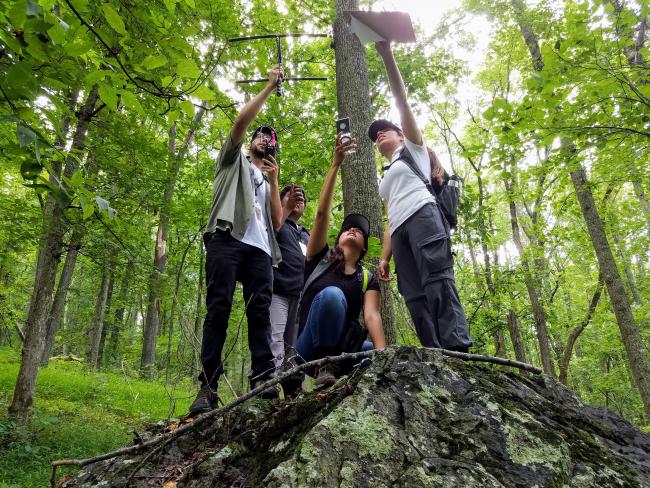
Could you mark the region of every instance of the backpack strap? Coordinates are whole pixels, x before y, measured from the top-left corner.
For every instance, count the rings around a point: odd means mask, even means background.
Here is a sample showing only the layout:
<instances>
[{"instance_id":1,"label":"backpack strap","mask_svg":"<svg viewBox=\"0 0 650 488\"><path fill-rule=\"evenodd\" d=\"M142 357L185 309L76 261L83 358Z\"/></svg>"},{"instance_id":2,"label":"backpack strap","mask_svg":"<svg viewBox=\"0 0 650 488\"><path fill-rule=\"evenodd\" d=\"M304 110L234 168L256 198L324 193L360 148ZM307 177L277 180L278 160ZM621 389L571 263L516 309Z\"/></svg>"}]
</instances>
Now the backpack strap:
<instances>
[{"instance_id":1,"label":"backpack strap","mask_svg":"<svg viewBox=\"0 0 650 488\"><path fill-rule=\"evenodd\" d=\"M362 271L363 275L362 280L362 295L363 293L364 295L367 290L368 285L369 281L369 272L366 268L362 266Z\"/></svg>"},{"instance_id":2,"label":"backpack strap","mask_svg":"<svg viewBox=\"0 0 650 488\"><path fill-rule=\"evenodd\" d=\"M423 183L429 192L436 198L436 195L434 190L429 179L424 176L420 169L415 162L415 161L409 150L404 146L400 153L399 160L401 160L411 168L411 169L416 175Z\"/></svg>"}]
</instances>

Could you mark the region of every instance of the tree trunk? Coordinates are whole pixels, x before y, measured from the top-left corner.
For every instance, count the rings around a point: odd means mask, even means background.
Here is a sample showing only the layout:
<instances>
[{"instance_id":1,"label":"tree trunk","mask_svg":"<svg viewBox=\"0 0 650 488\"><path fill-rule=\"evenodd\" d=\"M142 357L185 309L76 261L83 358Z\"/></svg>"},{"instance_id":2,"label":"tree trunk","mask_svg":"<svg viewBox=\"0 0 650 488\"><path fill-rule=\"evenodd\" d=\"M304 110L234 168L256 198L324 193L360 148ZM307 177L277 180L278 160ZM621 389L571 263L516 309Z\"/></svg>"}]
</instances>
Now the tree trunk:
<instances>
[{"instance_id":1,"label":"tree trunk","mask_svg":"<svg viewBox=\"0 0 650 488\"><path fill-rule=\"evenodd\" d=\"M71 283L73 274L81 243L82 233L79 229L75 229L72 234L63 268L60 274L59 281L49 316L47 324L44 348L41 357L41 366L47 366L54 344L55 338L61 323L66 302L68 289Z\"/></svg>"},{"instance_id":2,"label":"tree trunk","mask_svg":"<svg viewBox=\"0 0 650 488\"><path fill-rule=\"evenodd\" d=\"M108 332L112 327L111 325L110 314L114 285L114 275L111 271L106 301L104 309L102 331L98 351L97 369L100 369L104 363L104 354L106 339Z\"/></svg>"},{"instance_id":3,"label":"tree trunk","mask_svg":"<svg viewBox=\"0 0 650 488\"><path fill-rule=\"evenodd\" d=\"M200 356L202 337L202 319L204 316L202 312L202 306L203 300L202 296L204 276L204 256L203 243L199 242L199 255L200 259L199 264L199 277L197 291L197 296L195 317L193 330L190 336L191 358L191 373L194 381L196 381L198 373L201 369L201 360Z\"/></svg>"},{"instance_id":4,"label":"tree trunk","mask_svg":"<svg viewBox=\"0 0 650 488\"><path fill-rule=\"evenodd\" d=\"M165 187L162 206L160 212L160 220L156 237L153 267L149 283L149 292L145 322L143 328L144 337L141 361L141 370L144 376L152 378L155 365L156 344L160 323L159 309L160 305L160 293L163 282L163 275L168 257L166 249L169 226L169 219L170 207L179 173L190 145L193 140L197 126L198 126L206 110L202 107L197 109L180 150L176 151L176 122L171 126L169 133L169 162L168 177Z\"/></svg>"},{"instance_id":5,"label":"tree trunk","mask_svg":"<svg viewBox=\"0 0 650 488\"><path fill-rule=\"evenodd\" d=\"M120 334L124 320L124 314L126 310L126 302L128 293L129 277L131 262L125 271L118 297L118 307L115 312L111 329L109 340L108 352L108 356L113 363L117 356Z\"/></svg>"},{"instance_id":6,"label":"tree trunk","mask_svg":"<svg viewBox=\"0 0 650 488\"><path fill-rule=\"evenodd\" d=\"M95 303L95 311L89 328L88 335L89 339L88 344L88 348L86 356L88 364L94 369L98 369L99 365L99 351L104 320L104 314L108 293L109 285L111 280L110 271L104 270L98 294Z\"/></svg>"},{"instance_id":7,"label":"tree trunk","mask_svg":"<svg viewBox=\"0 0 650 488\"><path fill-rule=\"evenodd\" d=\"M595 291L590 301L585 319L583 320L581 324L573 329L570 334L563 352L559 366L559 381L567 387L568 371L575 344L579 336L586 328L589 324L592 318L596 308L599 302L603 287L603 278L600 274Z\"/></svg>"},{"instance_id":8,"label":"tree trunk","mask_svg":"<svg viewBox=\"0 0 650 488\"><path fill-rule=\"evenodd\" d=\"M176 307L178 300L178 294L180 287L182 274L184 269L185 261L190 248L193 243L191 239L185 248L176 275L175 286L173 294L168 327L168 338L166 358L166 366L165 383L168 385L170 381L171 371L171 355L174 326L174 319Z\"/></svg>"},{"instance_id":9,"label":"tree trunk","mask_svg":"<svg viewBox=\"0 0 650 488\"><path fill-rule=\"evenodd\" d=\"M579 202L599 265L600 271L603 276L620 331L622 340L628 356L628 361L634 381L639 391L645 408L646 414L650 416L650 361L648 357L648 353L636 324L627 295L606 235L603 222L599 216L584 168L579 164L576 170L572 168L570 173L577 198Z\"/></svg>"},{"instance_id":10,"label":"tree trunk","mask_svg":"<svg viewBox=\"0 0 650 488\"><path fill-rule=\"evenodd\" d=\"M357 141L356 153L347 156L347 160L342 167L343 199L346 214L354 212L365 215L370 221L371 235L381 240L383 236L382 204L379 195L374 153L374 148L366 133L372 119L369 88L367 62L364 48L355 35L350 33L348 27L348 17L344 10L358 10L358 0L336 0L336 16L334 26L334 43L335 47L337 102L339 117L350 117L352 135ZM395 344L397 339L390 283L381 282L381 315L387 344ZM377 261L373 259L373 264L378 265Z\"/></svg>"},{"instance_id":11,"label":"tree trunk","mask_svg":"<svg viewBox=\"0 0 650 488\"><path fill-rule=\"evenodd\" d=\"M44 212L43 235L39 245L34 284L27 318L24 329L25 334L20 367L9 412L18 416L23 421L27 421L30 414L29 410L33 401L40 362L44 345L45 330L59 261L63 245L64 226L63 219L64 207L50 195ZM83 150L87 131L98 97L97 88L93 87L78 115L78 121L70 151L65 162L64 176L71 177L77 167L77 154Z\"/></svg>"},{"instance_id":12,"label":"tree trunk","mask_svg":"<svg viewBox=\"0 0 650 488\"><path fill-rule=\"evenodd\" d=\"M513 162L511 172L513 176L511 181L504 180L504 184L508 201L513 240L518 251L524 275L524 280L527 290L533 313L537 338L539 345L539 353L541 362L544 372L550 376L555 377L555 370L551 355L548 330L546 320L546 316L540 296L538 285L533 275L533 270L530 264L522 242L518 219L516 204L514 200L514 188L515 182L514 178L515 166Z\"/></svg>"},{"instance_id":13,"label":"tree trunk","mask_svg":"<svg viewBox=\"0 0 650 488\"><path fill-rule=\"evenodd\" d=\"M508 327L511 340L515 354L516 360L522 362L527 363L525 344L521 334L520 328L519 328L517 316L514 310L511 309L508 314Z\"/></svg>"}]
</instances>

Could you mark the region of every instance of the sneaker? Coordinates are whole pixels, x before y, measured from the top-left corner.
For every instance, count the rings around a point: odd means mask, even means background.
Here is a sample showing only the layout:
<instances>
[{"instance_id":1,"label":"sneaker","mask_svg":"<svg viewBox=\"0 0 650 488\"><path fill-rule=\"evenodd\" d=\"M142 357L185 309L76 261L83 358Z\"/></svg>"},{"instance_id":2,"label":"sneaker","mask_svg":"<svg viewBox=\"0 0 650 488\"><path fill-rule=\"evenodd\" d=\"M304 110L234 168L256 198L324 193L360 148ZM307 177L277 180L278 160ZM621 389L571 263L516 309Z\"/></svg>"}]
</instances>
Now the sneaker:
<instances>
[{"instance_id":1,"label":"sneaker","mask_svg":"<svg viewBox=\"0 0 650 488\"><path fill-rule=\"evenodd\" d=\"M273 400L279 398L279 393L275 384L263 390L258 396L263 399L268 400ZM265 379L250 380L250 390L254 389L261 385L271 378L263 378Z\"/></svg>"},{"instance_id":2,"label":"sneaker","mask_svg":"<svg viewBox=\"0 0 650 488\"><path fill-rule=\"evenodd\" d=\"M195 399L191 405L189 409L189 415L192 416L212 410L215 408L217 401L217 396L215 392L207 385L203 385L200 389Z\"/></svg>"},{"instance_id":3,"label":"sneaker","mask_svg":"<svg viewBox=\"0 0 650 488\"><path fill-rule=\"evenodd\" d=\"M339 370L335 365L329 364L320 368L318 372L317 376L315 380L315 384L317 388L326 388L330 387L335 384L337 380L336 375Z\"/></svg>"}]
</instances>

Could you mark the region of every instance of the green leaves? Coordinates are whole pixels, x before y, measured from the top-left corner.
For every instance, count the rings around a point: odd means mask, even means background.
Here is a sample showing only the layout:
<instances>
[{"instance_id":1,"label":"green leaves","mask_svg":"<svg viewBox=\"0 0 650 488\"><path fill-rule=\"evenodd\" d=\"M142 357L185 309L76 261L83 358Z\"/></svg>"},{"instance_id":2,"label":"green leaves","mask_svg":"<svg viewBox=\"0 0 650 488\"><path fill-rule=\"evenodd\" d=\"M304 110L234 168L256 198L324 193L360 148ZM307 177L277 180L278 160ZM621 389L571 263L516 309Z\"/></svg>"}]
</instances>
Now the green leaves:
<instances>
[{"instance_id":1,"label":"green leaves","mask_svg":"<svg viewBox=\"0 0 650 488\"><path fill-rule=\"evenodd\" d=\"M107 21L111 28L120 34L124 36L128 35L123 21L119 14L108 4L102 5L102 10Z\"/></svg>"},{"instance_id":2,"label":"green leaves","mask_svg":"<svg viewBox=\"0 0 650 488\"><path fill-rule=\"evenodd\" d=\"M195 79L199 77L201 73L201 71L194 61L190 58L179 61L176 67L176 72L178 76L185 78Z\"/></svg>"},{"instance_id":3,"label":"green leaves","mask_svg":"<svg viewBox=\"0 0 650 488\"><path fill-rule=\"evenodd\" d=\"M168 61L166 57L161 55L149 55L143 60L142 65L147 69L152 70L166 65Z\"/></svg>"}]
</instances>

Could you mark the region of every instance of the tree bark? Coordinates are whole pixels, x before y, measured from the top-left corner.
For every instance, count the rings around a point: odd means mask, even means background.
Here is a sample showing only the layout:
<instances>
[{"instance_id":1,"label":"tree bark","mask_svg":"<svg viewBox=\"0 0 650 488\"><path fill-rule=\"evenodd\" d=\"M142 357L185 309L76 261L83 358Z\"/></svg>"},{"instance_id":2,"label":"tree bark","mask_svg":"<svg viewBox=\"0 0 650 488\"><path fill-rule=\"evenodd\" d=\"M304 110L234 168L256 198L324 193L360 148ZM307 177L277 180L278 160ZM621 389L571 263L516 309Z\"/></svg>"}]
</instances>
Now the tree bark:
<instances>
[{"instance_id":1,"label":"tree bark","mask_svg":"<svg viewBox=\"0 0 650 488\"><path fill-rule=\"evenodd\" d=\"M176 274L175 286L173 294L168 327L168 337L166 357L166 365L165 384L169 385L171 373L171 357L172 343L174 328L174 319L176 308L178 301L178 295L180 287L182 274L184 269L185 261L188 253L194 241L195 240L190 240L188 244L185 248Z\"/></svg>"},{"instance_id":2,"label":"tree bark","mask_svg":"<svg viewBox=\"0 0 650 488\"><path fill-rule=\"evenodd\" d=\"M99 352L102 332L104 321L104 314L111 278L109 270L104 270L102 277L100 286L95 303L95 311L88 332L88 348L86 356L88 364L94 369L98 369L99 365Z\"/></svg>"},{"instance_id":3,"label":"tree bark","mask_svg":"<svg viewBox=\"0 0 650 488\"><path fill-rule=\"evenodd\" d=\"M126 309L126 304L128 292L130 267L131 269L131 263L129 263L123 277L118 296L118 302L111 326L108 348L108 357L111 358L111 362L114 362L117 356L120 335L124 320L124 316Z\"/></svg>"},{"instance_id":4,"label":"tree bark","mask_svg":"<svg viewBox=\"0 0 650 488\"><path fill-rule=\"evenodd\" d=\"M56 335L59 329L63 315L67 297L80 247L81 247L82 231L75 229L71 237L63 268L60 274L59 281L47 323L44 348L41 357L41 366L47 366L54 344Z\"/></svg>"},{"instance_id":5,"label":"tree bark","mask_svg":"<svg viewBox=\"0 0 650 488\"><path fill-rule=\"evenodd\" d=\"M106 301L103 316L101 336L98 350L97 369L100 369L104 363L104 354L106 339L108 332L111 328L110 312L111 308L114 285L114 273L111 271Z\"/></svg>"},{"instance_id":6,"label":"tree bark","mask_svg":"<svg viewBox=\"0 0 650 488\"><path fill-rule=\"evenodd\" d=\"M600 274L595 291L590 301L585 319L583 320L581 324L573 329L570 334L563 352L559 366L559 381L566 386L568 377L568 371L575 344L578 338L590 323L600 299L603 287L603 278Z\"/></svg>"},{"instance_id":7,"label":"tree bark","mask_svg":"<svg viewBox=\"0 0 650 488\"><path fill-rule=\"evenodd\" d=\"M537 338L539 345L539 352L544 372L552 377L556 377L554 366L551 355L550 346L546 321L546 316L539 292L532 274L531 267L525 254L523 245L520 234L516 206L510 185L506 185L506 191L508 196L510 217L513 239L519 254L524 274L524 279L533 312Z\"/></svg>"},{"instance_id":8,"label":"tree bark","mask_svg":"<svg viewBox=\"0 0 650 488\"><path fill-rule=\"evenodd\" d=\"M511 340L515 354L516 360L525 363L527 362L525 344L521 334L516 313L511 309L508 314L508 327Z\"/></svg>"},{"instance_id":9,"label":"tree bark","mask_svg":"<svg viewBox=\"0 0 650 488\"><path fill-rule=\"evenodd\" d=\"M606 235L604 225L598 213L585 170L579 165L571 170L571 177L577 198L580 205L599 265L600 271L603 276L620 331L622 340L628 356L628 361L633 378L644 404L646 414L650 416L650 362L647 350L637 327L626 292ZM569 143L563 140L565 147Z\"/></svg>"},{"instance_id":10,"label":"tree bark","mask_svg":"<svg viewBox=\"0 0 650 488\"><path fill-rule=\"evenodd\" d=\"M160 293L163 282L163 275L168 257L166 248L169 226L170 207L179 173L188 150L192 142L197 128L205 112L205 108L199 107L196 112L180 149L176 151L176 123L171 126L169 133L169 162L168 177L165 187L162 206L160 212L160 220L156 236L153 267L149 282L149 291L145 321L143 328L144 335L141 362L141 371L144 376L152 379L155 366L155 360L156 346L160 323L159 309L160 305Z\"/></svg>"},{"instance_id":11,"label":"tree bark","mask_svg":"<svg viewBox=\"0 0 650 488\"><path fill-rule=\"evenodd\" d=\"M20 367L9 412L17 416L24 422L28 420L35 391L37 377L44 344L45 328L49 312L58 264L60 260L63 244L64 226L63 219L64 207L50 195L45 210L42 228L43 236L39 245L34 284L27 318L24 329L25 334ZM93 115L98 96L97 88L93 86L77 116L78 120L70 151L65 160L64 176L71 177L77 167L77 154L83 150L88 127Z\"/></svg>"},{"instance_id":12,"label":"tree bark","mask_svg":"<svg viewBox=\"0 0 650 488\"><path fill-rule=\"evenodd\" d=\"M348 27L348 15L343 12L349 10L358 10L358 0L336 0L336 16L334 26L334 37L336 69L337 102L339 117L350 117L352 135L357 141L357 148L354 154L348 155L342 167L343 200L346 214L354 212L365 215L370 221L371 235L382 240L383 234L382 204L379 195L373 145L367 136L367 129L372 121L367 64L364 48L355 35L350 33ZM395 344L397 339L390 283L381 282L381 315L387 344ZM378 264L378 260L372 260L374 266Z\"/></svg>"},{"instance_id":13,"label":"tree bark","mask_svg":"<svg viewBox=\"0 0 650 488\"><path fill-rule=\"evenodd\" d=\"M199 277L197 291L197 296L194 326L190 339L191 355L191 372L193 380L197 380L197 375L201 368L201 360L200 356L202 337L202 318L204 317L202 308L203 298L202 291L203 293L204 279L204 256L203 243L199 242Z\"/></svg>"}]
</instances>

